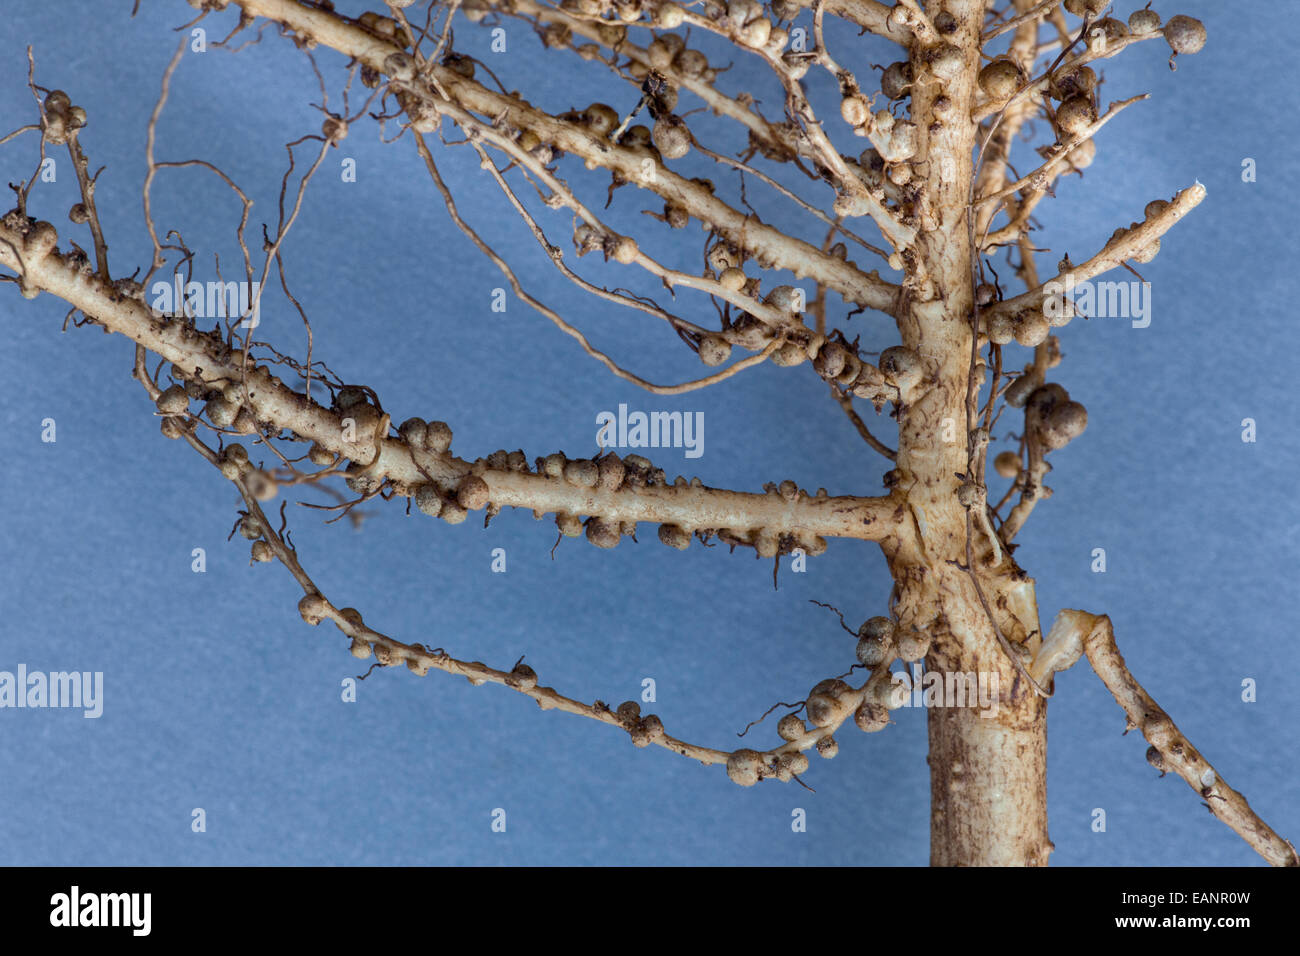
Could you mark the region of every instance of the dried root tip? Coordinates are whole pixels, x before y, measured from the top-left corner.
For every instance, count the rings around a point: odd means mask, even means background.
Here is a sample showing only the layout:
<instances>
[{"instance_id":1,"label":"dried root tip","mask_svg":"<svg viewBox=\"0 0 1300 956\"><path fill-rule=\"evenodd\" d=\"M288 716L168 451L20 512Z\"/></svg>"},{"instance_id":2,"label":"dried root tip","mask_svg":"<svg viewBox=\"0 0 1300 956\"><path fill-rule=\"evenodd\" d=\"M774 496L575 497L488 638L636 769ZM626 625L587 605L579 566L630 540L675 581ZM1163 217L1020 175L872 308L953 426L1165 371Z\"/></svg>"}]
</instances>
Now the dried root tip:
<instances>
[{"instance_id":1,"label":"dried root tip","mask_svg":"<svg viewBox=\"0 0 1300 956\"><path fill-rule=\"evenodd\" d=\"M304 595L298 604L300 614L306 623L316 627L329 613L329 602L320 594L313 593Z\"/></svg>"},{"instance_id":2,"label":"dried root tip","mask_svg":"<svg viewBox=\"0 0 1300 956\"><path fill-rule=\"evenodd\" d=\"M367 642L358 638L354 638L351 642L350 647L350 652L355 658L363 660L368 659L372 653L371 645Z\"/></svg>"},{"instance_id":3,"label":"dried root tip","mask_svg":"<svg viewBox=\"0 0 1300 956\"><path fill-rule=\"evenodd\" d=\"M661 524L658 530L658 535L661 542L669 547L679 550L688 550L692 536L690 532L677 525L671 524Z\"/></svg>"},{"instance_id":4,"label":"dried root tip","mask_svg":"<svg viewBox=\"0 0 1300 956\"><path fill-rule=\"evenodd\" d=\"M258 540L252 543L251 552L251 560L260 563L265 563L274 560L274 551L268 542L264 540Z\"/></svg>"},{"instance_id":5,"label":"dried root tip","mask_svg":"<svg viewBox=\"0 0 1300 956\"><path fill-rule=\"evenodd\" d=\"M804 720L795 714L791 713L784 715L777 723L777 733L783 740L793 741L798 739L808 733Z\"/></svg>"},{"instance_id":6,"label":"dried root tip","mask_svg":"<svg viewBox=\"0 0 1300 956\"><path fill-rule=\"evenodd\" d=\"M833 759L838 753L838 745L833 736L827 736L820 739L816 745L816 749L819 755L826 759Z\"/></svg>"},{"instance_id":7,"label":"dried root tip","mask_svg":"<svg viewBox=\"0 0 1300 956\"><path fill-rule=\"evenodd\" d=\"M888 725L890 719L888 709L880 703L864 702L855 710L854 719L857 727L864 732L869 733L878 732Z\"/></svg>"},{"instance_id":8,"label":"dried root tip","mask_svg":"<svg viewBox=\"0 0 1300 956\"><path fill-rule=\"evenodd\" d=\"M537 687L538 679L536 672L527 664L520 663L515 665L505 681L508 686L521 691L529 691Z\"/></svg>"},{"instance_id":9,"label":"dried root tip","mask_svg":"<svg viewBox=\"0 0 1300 956\"><path fill-rule=\"evenodd\" d=\"M747 787L756 785L763 776L763 772L766 768L762 755L758 752L751 749L740 749L729 755L726 765L728 776L736 784Z\"/></svg>"},{"instance_id":10,"label":"dried root tip","mask_svg":"<svg viewBox=\"0 0 1300 956\"><path fill-rule=\"evenodd\" d=\"M445 422L436 421L426 424L424 446L427 451L439 454L446 453L451 444L453 436L452 431Z\"/></svg>"},{"instance_id":11,"label":"dried root tip","mask_svg":"<svg viewBox=\"0 0 1300 956\"><path fill-rule=\"evenodd\" d=\"M589 541L598 547L608 549L616 547L621 537L621 530L619 524L615 522L608 522L597 517L590 517L586 523L586 535Z\"/></svg>"},{"instance_id":12,"label":"dried root tip","mask_svg":"<svg viewBox=\"0 0 1300 956\"><path fill-rule=\"evenodd\" d=\"M476 475L468 475L461 482L457 490L457 502L460 507L469 510L480 510L488 504L490 490L485 480Z\"/></svg>"}]
</instances>

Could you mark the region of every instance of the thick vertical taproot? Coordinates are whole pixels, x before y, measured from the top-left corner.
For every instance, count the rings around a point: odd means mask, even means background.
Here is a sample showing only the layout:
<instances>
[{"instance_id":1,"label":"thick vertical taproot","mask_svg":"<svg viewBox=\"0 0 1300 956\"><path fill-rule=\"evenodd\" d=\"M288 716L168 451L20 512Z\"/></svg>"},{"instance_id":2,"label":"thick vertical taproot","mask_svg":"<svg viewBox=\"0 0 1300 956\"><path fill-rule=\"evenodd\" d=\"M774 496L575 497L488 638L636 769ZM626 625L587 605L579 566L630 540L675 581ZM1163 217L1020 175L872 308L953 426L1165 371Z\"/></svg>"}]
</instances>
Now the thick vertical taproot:
<instances>
[{"instance_id":1,"label":"thick vertical taproot","mask_svg":"<svg viewBox=\"0 0 1300 956\"><path fill-rule=\"evenodd\" d=\"M1046 822L1046 700L1031 692L1013 701L1003 700L990 717L973 707L933 707L928 711L929 761L931 772L931 866L1046 866L1052 848ZM1004 678L1003 688L1011 688L1016 681Z\"/></svg>"},{"instance_id":2,"label":"thick vertical taproot","mask_svg":"<svg viewBox=\"0 0 1300 956\"><path fill-rule=\"evenodd\" d=\"M962 52L962 69L954 71L951 56L934 69L934 47L912 49L912 108L921 147L914 168L924 181L917 215L921 224L917 245L903 254L915 283L909 310L899 319L903 345L920 355L925 375L923 387L901 411L897 466L899 489L907 498L922 545L916 554L895 555L890 563L900 587L899 605L930 630L933 642L926 663L928 670L974 672L996 679L1000 692L996 713L985 717L977 707L931 707L928 715L931 780L931 862L935 865L1045 865L1051 849L1046 819L1046 701L1030 689L1002 648L967 572L967 515L956 494L968 466L967 391L971 364L973 298L969 206L977 127L969 120L979 68L984 5L980 0L946 0L925 5L932 19L944 10L954 18L957 30L938 39ZM1024 622L1030 632L1037 622Z\"/></svg>"}]
</instances>

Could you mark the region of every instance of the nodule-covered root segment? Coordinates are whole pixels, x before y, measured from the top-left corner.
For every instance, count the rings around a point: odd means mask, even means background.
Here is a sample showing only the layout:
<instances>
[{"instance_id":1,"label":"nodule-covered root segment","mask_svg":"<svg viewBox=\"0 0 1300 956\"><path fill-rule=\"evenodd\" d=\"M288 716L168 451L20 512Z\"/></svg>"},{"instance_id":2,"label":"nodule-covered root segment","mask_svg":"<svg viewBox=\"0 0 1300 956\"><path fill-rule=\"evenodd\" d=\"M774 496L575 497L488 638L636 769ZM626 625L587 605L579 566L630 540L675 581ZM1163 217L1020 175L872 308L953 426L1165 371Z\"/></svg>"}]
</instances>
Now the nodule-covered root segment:
<instances>
[{"instance_id":1,"label":"nodule-covered root segment","mask_svg":"<svg viewBox=\"0 0 1300 956\"><path fill-rule=\"evenodd\" d=\"M578 492L569 507L556 508L554 521L562 537L584 537L595 546L605 549L615 548L624 537L635 537L637 522L613 517L594 509L601 495L612 493L661 493L665 489L705 489L700 479L679 476L670 483L665 472L642 455L609 452L594 458L570 458L561 451L536 458L531 469L523 452L499 450L470 464L471 472L449 493L435 483L420 484L411 492L417 507L428 515L457 523L469 511L485 508L495 515L491 486L494 475L521 474L543 478ZM707 543L715 538L730 547L752 547L760 558L799 552L812 557L825 553L826 540L813 532L772 530L762 527L740 528L687 526L676 522L662 522L657 531L660 542L677 550L687 550L693 537ZM451 440L445 425L410 418L399 427L399 432L413 448L448 449ZM828 497L822 488L813 497L790 480L764 486L767 493L788 502Z\"/></svg>"},{"instance_id":2,"label":"nodule-covered root segment","mask_svg":"<svg viewBox=\"0 0 1300 956\"><path fill-rule=\"evenodd\" d=\"M640 705L635 701L626 701L617 708L615 713L624 729L628 732L634 745L641 749L662 739L665 735L665 730L661 719L655 714L641 716Z\"/></svg>"},{"instance_id":3,"label":"nodule-covered root segment","mask_svg":"<svg viewBox=\"0 0 1300 956\"><path fill-rule=\"evenodd\" d=\"M726 763L729 779L741 786L753 786L766 778L789 782L808 769L810 761L803 751L813 750L825 760L838 756L839 746L832 733L851 719L864 733L876 733L890 724L889 711L901 703L889 682L877 679L890 676L888 670L878 669L894 658L889 652L879 659L871 681L856 689L840 678L828 678L815 684L803 702L804 718L794 712L784 715L777 723L777 732L784 745L766 753L744 747L730 754ZM870 619L860 630L864 640L891 641L895 626L889 618Z\"/></svg>"}]
</instances>

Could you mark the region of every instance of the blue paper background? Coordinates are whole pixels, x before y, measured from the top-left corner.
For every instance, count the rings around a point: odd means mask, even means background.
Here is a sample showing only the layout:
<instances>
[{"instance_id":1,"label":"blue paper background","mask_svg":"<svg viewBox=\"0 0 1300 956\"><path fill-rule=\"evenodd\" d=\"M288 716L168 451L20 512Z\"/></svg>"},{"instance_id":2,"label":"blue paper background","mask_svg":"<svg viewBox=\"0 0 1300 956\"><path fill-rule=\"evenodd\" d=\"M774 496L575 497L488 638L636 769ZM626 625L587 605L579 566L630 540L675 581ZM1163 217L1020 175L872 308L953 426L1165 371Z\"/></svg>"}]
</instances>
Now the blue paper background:
<instances>
[{"instance_id":1,"label":"blue paper background","mask_svg":"<svg viewBox=\"0 0 1300 956\"><path fill-rule=\"evenodd\" d=\"M31 864L925 864L929 795L923 712L904 709L884 734L840 733L841 755L805 775L817 793L773 783L749 790L660 748L637 751L623 735L495 688L400 669L372 674L355 704L340 703L340 680L362 671L334 627L306 628L294 608L301 591L279 565L250 567L243 539L226 542L238 502L216 472L180 444L163 440L145 393L130 379L131 343L88 327L58 334L66 307L48 295L28 303L5 284L0 453L8 502L0 528L0 669L104 671L106 708L99 721L69 711L0 709L0 862ZM1151 91L1101 133L1098 161L1039 208L1042 274L1067 250L1079 262L1144 207L1200 179L1209 195L1142 271L1155 287L1151 327L1105 318L1063 329L1060 379L1090 410L1086 436L1054 456L1053 498L1037 507L1016 556L1036 579L1044 627L1063 606L1110 614L1131 669L1224 775L1285 836L1300 833L1296 697L1297 439L1295 275L1296 94L1278 66L1292 60L1274 5L1181 1L1176 10L1205 20L1210 43L1172 74L1160 39L1104 62L1103 102ZM809 598L835 603L854 622L885 610L890 580L874 545L841 541L772 591L770 564L718 547L679 554L659 545L651 525L610 553L567 540L550 559L555 527L519 512L453 527L381 502L360 531L291 505L293 540L322 589L384 632L506 667L523 653L545 682L574 697L620 702L657 680L657 711L675 736L723 748L750 719L852 664L853 640ZM374 385L397 422L411 415L451 422L463 458L521 446L530 454L592 454L595 413L618 407L706 412L705 456L653 455L668 471L747 491L786 478L834 493L878 494L885 462L863 446L815 376L765 365L702 393L660 399L616 379L521 301L490 311L500 273L453 228L408 139L384 146L363 120L313 183L285 252L290 284L313 318L316 354L347 380ZM0 61L0 115L7 130L33 118L23 47L32 44L41 85L64 88L91 116L82 140L101 175L98 197L116 275L149 261L140 203L146 124L189 6L158 0L130 20L128 2L7 3ZM1113 700L1084 663L1060 677L1049 720L1049 808L1056 865L1261 864L1179 779L1158 779ZM268 29L257 46L185 55L159 130L158 159L207 158L231 174L255 201L250 242L273 217L287 141L319 129L319 88L303 55ZM635 373L661 383L699 377L702 367L659 321L579 294L553 270L466 147L436 152L465 214L539 296ZM569 54L545 54L521 22L506 21L507 52L492 54L486 30L462 22L457 43L548 110L584 106L609 75ZM159 175L154 202L160 228L179 228L211 279L213 251L233 270L238 203L209 173L182 169ZM704 238L697 225L671 234L639 213L660 207L630 187L616 192L609 219L668 262L697 269ZM89 249L87 231L66 223L76 184L62 149L57 183L37 186L31 209ZM765 220L820 242L824 227L751 181L748 196ZM862 77L893 58L886 42L831 31L832 52ZM301 322L273 288L265 298L260 336L302 353ZM774 84L743 57L720 82L780 108ZM5 181L27 179L37 163L34 135L0 146ZM869 351L897 342L884 317L865 313L847 323ZM679 164L737 202L737 184L695 153ZM560 170L598 208L607 182L566 159ZM735 155L744 141L700 115L698 136ZM568 254L583 274L612 285L640 279ZM342 59L317 51L336 106ZM544 213L553 240L568 249L568 215ZM708 302L683 294L677 310L708 322ZM816 101L833 116L833 89L826 75L815 78ZM235 23L230 12L207 22L211 42ZM357 160L358 183L339 181L341 157ZM1107 573L1089 572L1094 547L1107 549ZM57 420L57 443L39 441L43 418ZM191 549L206 548L207 573L191 572ZM192 808L205 808L207 833L190 832ZM1258 681L1258 702L1240 701L1242 679ZM807 810L807 833L791 833L792 809ZM490 831L492 809L507 810L507 833ZM496 547L507 551L508 573L489 572ZM1258 442L1240 441L1245 417L1258 422ZM1243 158L1257 161L1258 182L1241 181ZM1091 831L1093 808L1107 810L1107 832ZM892 441L889 419L868 417Z\"/></svg>"}]
</instances>

